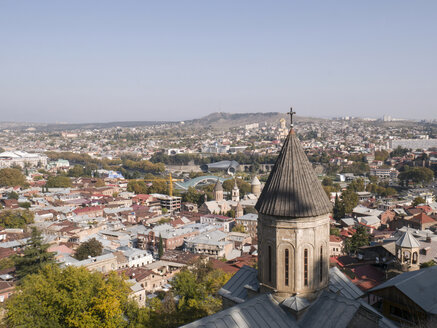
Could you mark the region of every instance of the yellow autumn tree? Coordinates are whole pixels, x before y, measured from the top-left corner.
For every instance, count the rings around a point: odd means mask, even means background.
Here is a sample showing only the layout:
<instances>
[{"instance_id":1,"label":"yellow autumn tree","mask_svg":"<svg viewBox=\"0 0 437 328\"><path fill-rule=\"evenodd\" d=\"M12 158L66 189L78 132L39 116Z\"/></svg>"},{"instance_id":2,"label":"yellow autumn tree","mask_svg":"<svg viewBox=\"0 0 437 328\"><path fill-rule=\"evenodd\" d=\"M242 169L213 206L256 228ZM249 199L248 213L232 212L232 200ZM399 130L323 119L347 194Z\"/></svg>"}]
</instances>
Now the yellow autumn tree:
<instances>
[{"instance_id":1,"label":"yellow autumn tree","mask_svg":"<svg viewBox=\"0 0 437 328\"><path fill-rule=\"evenodd\" d=\"M16 292L8 301L6 321L9 327L72 327L76 328L113 327L128 327L131 323L126 315L132 305L128 300L129 286L119 277L114 273L107 276L97 272L90 272L84 268L70 267L62 269L55 265L48 265L36 274L28 275L23 279ZM133 312L131 307L130 312Z\"/></svg>"}]
</instances>

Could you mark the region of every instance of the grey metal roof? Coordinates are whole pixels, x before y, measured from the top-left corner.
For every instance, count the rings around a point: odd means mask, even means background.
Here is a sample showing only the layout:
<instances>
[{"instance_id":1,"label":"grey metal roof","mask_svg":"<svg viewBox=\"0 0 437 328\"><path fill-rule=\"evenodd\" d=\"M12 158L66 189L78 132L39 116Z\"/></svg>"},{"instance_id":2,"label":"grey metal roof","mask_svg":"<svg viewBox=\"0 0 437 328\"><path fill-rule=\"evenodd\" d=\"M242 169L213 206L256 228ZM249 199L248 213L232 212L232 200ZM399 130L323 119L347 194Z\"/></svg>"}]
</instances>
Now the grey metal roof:
<instances>
[{"instance_id":1,"label":"grey metal roof","mask_svg":"<svg viewBox=\"0 0 437 328\"><path fill-rule=\"evenodd\" d=\"M356 286L336 267L332 267L329 271L329 290L336 294L339 294L346 298L354 300L360 298L365 294Z\"/></svg>"},{"instance_id":2,"label":"grey metal roof","mask_svg":"<svg viewBox=\"0 0 437 328\"><path fill-rule=\"evenodd\" d=\"M212 315L211 315L181 327L188 328L264 328L268 327L281 328L297 328L298 326L293 318L286 313L273 298L270 294L262 294L262 295Z\"/></svg>"},{"instance_id":3,"label":"grey metal roof","mask_svg":"<svg viewBox=\"0 0 437 328\"><path fill-rule=\"evenodd\" d=\"M309 161L297 137L292 129L285 141L277 160L255 207L259 213L275 216L289 217L293 218L304 217L311 217L330 213L332 210L332 204L328 198Z\"/></svg>"},{"instance_id":4,"label":"grey metal roof","mask_svg":"<svg viewBox=\"0 0 437 328\"><path fill-rule=\"evenodd\" d=\"M372 313L380 328L397 327L397 326L386 318L376 310L361 300L352 300L325 290L307 310L299 321L299 327L306 328L317 328L321 327L340 328L350 327L355 317L360 309Z\"/></svg>"},{"instance_id":5,"label":"grey metal roof","mask_svg":"<svg viewBox=\"0 0 437 328\"><path fill-rule=\"evenodd\" d=\"M396 245L401 247L410 248L418 248L420 247L420 243L417 240L408 229L407 229L396 242Z\"/></svg>"},{"instance_id":6,"label":"grey metal roof","mask_svg":"<svg viewBox=\"0 0 437 328\"><path fill-rule=\"evenodd\" d=\"M329 292L323 292L321 296L309 307L299 322L300 327L334 327L338 328L347 327L357 311L360 307L360 303Z\"/></svg>"},{"instance_id":7,"label":"grey metal roof","mask_svg":"<svg viewBox=\"0 0 437 328\"><path fill-rule=\"evenodd\" d=\"M425 311L433 314L437 314L437 265L429 268L423 269L417 271L407 272L399 275L393 278L370 290L369 293L391 287L395 287L413 301Z\"/></svg>"},{"instance_id":8,"label":"grey metal roof","mask_svg":"<svg viewBox=\"0 0 437 328\"><path fill-rule=\"evenodd\" d=\"M259 283L257 277L257 270L251 267L244 265L239 271L235 273L227 283L219 290L219 294L224 297L229 299L237 303L241 303L245 301L248 296L247 291L247 287L253 290L257 291L259 287Z\"/></svg>"},{"instance_id":9,"label":"grey metal roof","mask_svg":"<svg viewBox=\"0 0 437 328\"><path fill-rule=\"evenodd\" d=\"M286 299L282 302L282 305L291 309L296 312L300 311L308 307L311 303L305 298L294 295L296 296L292 296Z\"/></svg>"}]
</instances>

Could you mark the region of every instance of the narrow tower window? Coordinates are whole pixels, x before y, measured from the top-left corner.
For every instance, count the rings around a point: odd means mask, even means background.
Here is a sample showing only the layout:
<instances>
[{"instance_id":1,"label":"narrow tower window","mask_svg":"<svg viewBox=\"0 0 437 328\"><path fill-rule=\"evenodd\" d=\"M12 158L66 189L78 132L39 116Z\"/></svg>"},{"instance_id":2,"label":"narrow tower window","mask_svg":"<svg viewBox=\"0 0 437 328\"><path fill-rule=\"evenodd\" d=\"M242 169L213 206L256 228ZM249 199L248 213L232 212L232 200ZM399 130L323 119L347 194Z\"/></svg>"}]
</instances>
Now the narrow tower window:
<instances>
[{"instance_id":1,"label":"narrow tower window","mask_svg":"<svg viewBox=\"0 0 437 328\"><path fill-rule=\"evenodd\" d=\"M308 286L308 249L304 249L304 286Z\"/></svg>"},{"instance_id":2,"label":"narrow tower window","mask_svg":"<svg viewBox=\"0 0 437 328\"><path fill-rule=\"evenodd\" d=\"M268 276L270 283L272 280L272 250L271 246L268 246Z\"/></svg>"},{"instance_id":3,"label":"narrow tower window","mask_svg":"<svg viewBox=\"0 0 437 328\"><path fill-rule=\"evenodd\" d=\"M285 249L285 285L288 286L289 284L289 250L287 249Z\"/></svg>"},{"instance_id":4,"label":"narrow tower window","mask_svg":"<svg viewBox=\"0 0 437 328\"><path fill-rule=\"evenodd\" d=\"M321 246L320 249L320 273L319 271L320 277L320 282L324 281L323 280L323 246Z\"/></svg>"}]
</instances>

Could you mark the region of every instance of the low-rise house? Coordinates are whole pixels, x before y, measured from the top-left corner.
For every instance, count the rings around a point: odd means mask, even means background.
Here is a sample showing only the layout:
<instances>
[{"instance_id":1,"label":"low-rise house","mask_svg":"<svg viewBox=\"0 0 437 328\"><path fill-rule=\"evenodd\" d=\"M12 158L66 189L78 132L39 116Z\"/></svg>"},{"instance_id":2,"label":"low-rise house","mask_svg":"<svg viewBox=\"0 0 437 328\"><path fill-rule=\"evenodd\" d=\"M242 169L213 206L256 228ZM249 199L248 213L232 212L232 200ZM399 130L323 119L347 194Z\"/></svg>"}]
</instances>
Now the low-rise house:
<instances>
[{"instance_id":1,"label":"low-rise house","mask_svg":"<svg viewBox=\"0 0 437 328\"><path fill-rule=\"evenodd\" d=\"M330 256L340 256L344 254L344 244L343 239L338 236L332 235L330 235L330 240L329 244L330 252Z\"/></svg>"},{"instance_id":2,"label":"low-rise house","mask_svg":"<svg viewBox=\"0 0 437 328\"><path fill-rule=\"evenodd\" d=\"M389 280L370 290L369 293L376 296L379 300L380 307L379 309L381 313L390 319L404 326L437 327L437 292L437 266L401 274Z\"/></svg>"},{"instance_id":3,"label":"low-rise house","mask_svg":"<svg viewBox=\"0 0 437 328\"><path fill-rule=\"evenodd\" d=\"M243 225L245 229L245 232L249 234L252 238L256 238L257 236L257 230L258 216L259 215L250 213L239 217L235 219L237 225Z\"/></svg>"},{"instance_id":4,"label":"low-rise house","mask_svg":"<svg viewBox=\"0 0 437 328\"><path fill-rule=\"evenodd\" d=\"M203 254L215 258L220 258L233 259L233 243L226 240L227 234L221 231L215 230L217 231L212 231L193 237L189 238L185 240L184 249L191 252L199 254ZM241 253L236 255L238 256L242 254Z\"/></svg>"},{"instance_id":5,"label":"low-rise house","mask_svg":"<svg viewBox=\"0 0 437 328\"><path fill-rule=\"evenodd\" d=\"M108 273L117 269L118 267L117 257L113 253L110 253L90 258L80 261L70 257L69 259L67 256L66 260L65 265L83 266L84 267L91 271L97 271L103 273Z\"/></svg>"},{"instance_id":6,"label":"low-rise house","mask_svg":"<svg viewBox=\"0 0 437 328\"><path fill-rule=\"evenodd\" d=\"M92 206L90 207L78 208L73 211L74 214L77 215L86 215L90 217L96 217L103 216L104 212L103 211L103 207L101 206Z\"/></svg>"},{"instance_id":7,"label":"low-rise house","mask_svg":"<svg viewBox=\"0 0 437 328\"><path fill-rule=\"evenodd\" d=\"M408 224L414 229L423 230L428 229L436 225L437 221L424 213L420 213L408 219Z\"/></svg>"},{"instance_id":8,"label":"low-rise house","mask_svg":"<svg viewBox=\"0 0 437 328\"><path fill-rule=\"evenodd\" d=\"M152 254L145 250L128 247L121 247L117 250L121 251L126 258L128 267L143 267L153 262L153 258Z\"/></svg>"},{"instance_id":9,"label":"low-rise house","mask_svg":"<svg viewBox=\"0 0 437 328\"><path fill-rule=\"evenodd\" d=\"M200 217L200 223L205 224L207 224L216 225L220 227L220 229L226 232L230 232L235 224L235 222L233 218L221 215L213 214L208 214Z\"/></svg>"}]
</instances>

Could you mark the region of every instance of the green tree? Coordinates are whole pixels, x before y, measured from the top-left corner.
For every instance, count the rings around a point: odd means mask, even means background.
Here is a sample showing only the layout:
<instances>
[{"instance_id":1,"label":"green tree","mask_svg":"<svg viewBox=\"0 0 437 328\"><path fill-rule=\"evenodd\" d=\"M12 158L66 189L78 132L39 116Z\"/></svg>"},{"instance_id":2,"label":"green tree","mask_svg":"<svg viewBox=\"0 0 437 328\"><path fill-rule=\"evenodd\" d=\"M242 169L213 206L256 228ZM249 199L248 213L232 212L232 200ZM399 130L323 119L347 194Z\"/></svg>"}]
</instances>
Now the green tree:
<instances>
[{"instance_id":1,"label":"green tree","mask_svg":"<svg viewBox=\"0 0 437 328\"><path fill-rule=\"evenodd\" d=\"M19 196L18 193L14 192L16 191L12 191L8 193L8 199L13 199L18 200Z\"/></svg>"},{"instance_id":2,"label":"green tree","mask_svg":"<svg viewBox=\"0 0 437 328\"><path fill-rule=\"evenodd\" d=\"M241 179L236 179L237 185L238 189L239 187L240 195L244 195L251 192L251 185ZM231 192L234 186L235 182L235 180L233 179L228 179L223 182L223 187L224 191L229 192Z\"/></svg>"},{"instance_id":3,"label":"green tree","mask_svg":"<svg viewBox=\"0 0 437 328\"><path fill-rule=\"evenodd\" d=\"M15 261L16 273L17 277L21 279L30 274L34 274L43 268L48 264L52 264L56 261L54 259L55 253L49 252L47 251L50 245L43 243L43 238L40 232L35 228L33 228L31 237L29 242L24 249L22 256L16 256L14 260Z\"/></svg>"},{"instance_id":4,"label":"green tree","mask_svg":"<svg viewBox=\"0 0 437 328\"><path fill-rule=\"evenodd\" d=\"M83 166L79 165L76 165L68 171L68 176L73 177L80 177L84 176L84 170Z\"/></svg>"},{"instance_id":5,"label":"green tree","mask_svg":"<svg viewBox=\"0 0 437 328\"><path fill-rule=\"evenodd\" d=\"M198 204L196 205L201 206L203 204L204 200L204 193L200 192L195 188L193 187L189 187L187 191L183 194L182 195L182 201L184 202L188 202Z\"/></svg>"},{"instance_id":6,"label":"green tree","mask_svg":"<svg viewBox=\"0 0 437 328\"><path fill-rule=\"evenodd\" d=\"M232 229L232 232L239 232L244 233L246 232L245 229L244 225L240 224L236 224Z\"/></svg>"},{"instance_id":7,"label":"green tree","mask_svg":"<svg viewBox=\"0 0 437 328\"><path fill-rule=\"evenodd\" d=\"M49 177L46 183L47 188L68 188L72 186L72 184L70 178L66 176L58 175L60 176L53 176Z\"/></svg>"},{"instance_id":8,"label":"green tree","mask_svg":"<svg viewBox=\"0 0 437 328\"><path fill-rule=\"evenodd\" d=\"M325 186L332 186L333 184L333 182L331 178L327 177L325 177L322 182L322 185Z\"/></svg>"},{"instance_id":9,"label":"green tree","mask_svg":"<svg viewBox=\"0 0 437 328\"><path fill-rule=\"evenodd\" d=\"M340 236L340 230L338 228L332 227L330 229L330 235Z\"/></svg>"},{"instance_id":10,"label":"green tree","mask_svg":"<svg viewBox=\"0 0 437 328\"><path fill-rule=\"evenodd\" d=\"M345 217L345 207L343 201L340 201L340 200L337 193L335 200L335 201L333 209L333 215L334 219L339 220Z\"/></svg>"},{"instance_id":11,"label":"green tree","mask_svg":"<svg viewBox=\"0 0 437 328\"><path fill-rule=\"evenodd\" d=\"M382 161L383 161L383 162L387 160L389 156L389 154L386 150L383 150L379 151L375 151L375 160Z\"/></svg>"},{"instance_id":12,"label":"green tree","mask_svg":"<svg viewBox=\"0 0 437 328\"><path fill-rule=\"evenodd\" d=\"M131 180L128 182L127 189L129 192L133 192L136 194L146 194L147 192L147 187L144 181L140 180Z\"/></svg>"},{"instance_id":13,"label":"green tree","mask_svg":"<svg viewBox=\"0 0 437 328\"><path fill-rule=\"evenodd\" d=\"M426 202L427 201L423 198L419 196L417 197L413 200L412 205L414 207L419 205L420 204L425 204Z\"/></svg>"},{"instance_id":14,"label":"green tree","mask_svg":"<svg viewBox=\"0 0 437 328\"><path fill-rule=\"evenodd\" d=\"M160 234L159 238L158 249L158 257L160 258L162 257L164 252L163 241L161 234Z\"/></svg>"},{"instance_id":15,"label":"green tree","mask_svg":"<svg viewBox=\"0 0 437 328\"><path fill-rule=\"evenodd\" d=\"M362 178L359 178L354 180L348 185L348 189L353 191L356 192L361 192L365 190L364 181Z\"/></svg>"},{"instance_id":16,"label":"green tree","mask_svg":"<svg viewBox=\"0 0 437 328\"><path fill-rule=\"evenodd\" d=\"M34 222L34 214L27 210L5 210L0 212L0 226L7 228L19 228L21 229Z\"/></svg>"},{"instance_id":17,"label":"green tree","mask_svg":"<svg viewBox=\"0 0 437 328\"><path fill-rule=\"evenodd\" d=\"M26 185L26 182L25 177L19 169L9 168L2 168L4 169L0 169L0 187L9 186L21 186Z\"/></svg>"},{"instance_id":18,"label":"green tree","mask_svg":"<svg viewBox=\"0 0 437 328\"><path fill-rule=\"evenodd\" d=\"M186 268L176 275L172 282L173 292L181 298L177 307L177 312L175 326L179 326L184 324L214 313L221 309L221 300L218 296L217 292L226 282L231 276L220 270L213 269L209 262L198 261L191 272Z\"/></svg>"},{"instance_id":19,"label":"green tree","mask_svg":"<svg viewBox=\"0 0 437 328\"><path fill-rule=\"evenodd\" d=\"M104 180L99 178L99 179L96 180L95 187L104 187L106 185L104 181Z\"/></svg>"},{"instance_id":20,"label":"green tree","mask_svg":"<svg viewBox=\"0 0 437 328\"><path fill-rule=\"evenodd\" d=\"M434 266L437 264L433 261L435 260L429 260L431 261L425 262L420 264L420 269L422 269Z\"/></svg>"},{"instance_id":21,"label":"green tree","mask_svg":"<svg viewBox=\"0 0 437 328\"><path fill-rule=\"evenodd\" d=\"M102 253L103 249L103 245L98 241L94 238L93 238L89 240L80 244L80 245L77 249L75 254L75 258L79 260L83 260L89 257L89 256L93 257L100 256Z\"/></svg>"},{"instance_id":22,"label":"green tree","mask_svg":"<svg viewBox=\"0 0 437 328\"><path fill-rule=\"evenodd\" d=\"M9 326L26 328L59 327L75 328L84 327L90 328L105 327L135 327L132 316L140 311L128 299L129 287L123 280L114 273L106 277L102 274L97 272L91 272L84 268L79 268L71 266L62 269L54 265L48 265L36 274L30 275L23 279L17 291L7 303L7 322Z\"/></svg>"},{"instance_id":23,"label":"green tree","mask_svg":"<svg viewBox=\"0 0 437 328\"><path fill-rule=\"evenodd\" d=\"M412 182L417 184L420 183L427 183L431 181L434 177L434 171L428 168L424 167L417 167L411 168L405 167L404 171L400 173L398 177L401 182L405 184L409 182Z\"/></svg>"},{"instance_id":24,"label":"green tree","mask_svg":"<svg viewBox=\"0 0 437 328\"><path fill-rule=\"evenodd\" d=\"M368 246L369 244L370 237L365 227L361 226L356 229L356 230L355 234L350 238L346 239L345 246L345 250L349 253L356 253L356 252L360 247L364 246Z\"/></svg>"},{"instance_id":25,"label":"green tree","mask_svg":"<svg viewBox=\"0 0 437 328\"><path fill-rule=\"evenodd\" d=\"M352 213L353 208L354 208L358 205L359 199L359 198L356 192L355 192L351 190L347 189L341 193L341 198L344 208L345 213Z\"/></svg>"},{"instance_id":26,"label":"green tree","mask_svg":"<svg viewBox=\"0 0 437 328\"><path fill-rule=\"evenodd\" d=\"M400 146L397 147L397 148L393 150L390 154L390 157L402 157L409 153L412 150L404 148L403 148Z\"/></svg>"}]
</instances>

